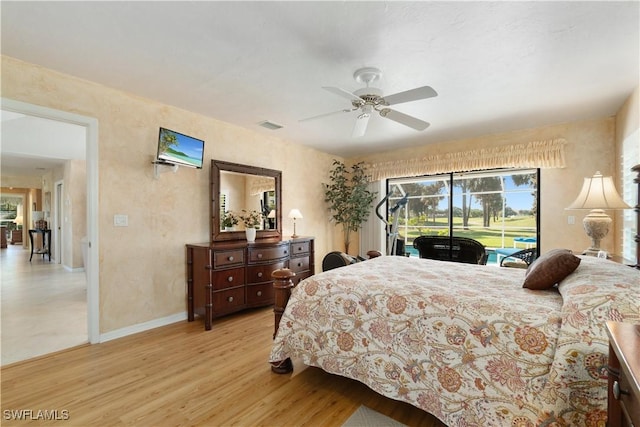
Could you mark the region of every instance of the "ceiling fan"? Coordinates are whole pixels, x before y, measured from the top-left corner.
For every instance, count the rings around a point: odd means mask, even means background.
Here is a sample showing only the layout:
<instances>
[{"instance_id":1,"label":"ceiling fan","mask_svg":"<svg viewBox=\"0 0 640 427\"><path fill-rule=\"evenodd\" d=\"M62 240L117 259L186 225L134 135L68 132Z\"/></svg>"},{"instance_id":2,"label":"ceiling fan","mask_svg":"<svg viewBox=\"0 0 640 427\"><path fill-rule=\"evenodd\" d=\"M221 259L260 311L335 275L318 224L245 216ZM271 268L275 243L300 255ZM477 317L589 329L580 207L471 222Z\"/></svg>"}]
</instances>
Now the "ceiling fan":
<instances>
[{"instance_id":1,"label":"ceiling fan","mask_svg":"<svg viewBox=\"0 0 640 427\"><path fill-rule=\"evenodd\" d=\"M337 87L322 87L327 91L350 100L352 108L327 113L300 120L302 122L338 114L359 111L351 137L359 137L364 135L366 130L369 119L374 111L378 112L383 117L420 131L424 130L431 124L427 122L392 109L388 108L388 106L437 96L437 92L429 86L420 87L390 95L384 97L380 89L373 87L369 87L369 84L380 79L382 73L378 68L367 67L356 70L353 76L358 83L366 83L366 87L358 90L353 93Z\"/></svg>"}]
</instances>

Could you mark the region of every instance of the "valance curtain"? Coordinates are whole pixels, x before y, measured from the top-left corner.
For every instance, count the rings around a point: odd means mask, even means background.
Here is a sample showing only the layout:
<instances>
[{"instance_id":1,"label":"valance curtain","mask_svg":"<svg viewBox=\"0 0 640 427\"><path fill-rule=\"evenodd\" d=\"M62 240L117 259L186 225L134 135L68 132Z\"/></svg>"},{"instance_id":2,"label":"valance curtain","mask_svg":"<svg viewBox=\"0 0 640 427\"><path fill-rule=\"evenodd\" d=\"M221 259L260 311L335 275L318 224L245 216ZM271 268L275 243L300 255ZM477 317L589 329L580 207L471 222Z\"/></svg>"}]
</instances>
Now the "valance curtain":
<instances>
[{"instance_id":1,"label":"valance curtain","mask_svg":"<svg viewBox=\"0 0 640 427\"><path fill-rule=\"evenodd\" d=\"M249 183L249 194L253 196L261 194L268 191L275 191L275 178L271 177L260 176L252 177L254 176L248 177Z\"/></svg>"},{"instance_id":2,"label":"valance curtain","mask_svg":"<svg viewBox=\"0 0 640 427\"><path fill-rule=\"evenodd\" d=\"M503 168L565 168L565 150L566 140L562 139L541 141L533 141L528 143L502 146L482 149L432 155L412 159L364 164L371 181L376 181L390 178L429 175L442 173Z\"/></svg>"}]
</instances>

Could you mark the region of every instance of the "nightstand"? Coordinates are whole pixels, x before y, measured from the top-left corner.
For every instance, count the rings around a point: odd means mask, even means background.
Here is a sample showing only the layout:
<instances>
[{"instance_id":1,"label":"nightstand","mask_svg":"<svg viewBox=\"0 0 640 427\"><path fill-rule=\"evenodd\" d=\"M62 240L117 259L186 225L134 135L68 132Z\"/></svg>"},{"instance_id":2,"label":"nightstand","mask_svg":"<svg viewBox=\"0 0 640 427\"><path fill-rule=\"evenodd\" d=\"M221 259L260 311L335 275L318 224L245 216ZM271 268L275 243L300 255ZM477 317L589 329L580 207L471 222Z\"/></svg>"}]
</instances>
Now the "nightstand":
<instances>
[{"instance_id":1,"label":"nightstand","mask_svg":"<svg viewBox=\"0 0 640 427\"><path fill-rule=\"evenodd\" d=\"M640 326L627 323L614 322L608 321L607 326L607 331L609 338L609 355L608 368L609 372L608 389L608 427L616 427L620 426L627 427L640 426Z\"/></svg>"}]
</instances>

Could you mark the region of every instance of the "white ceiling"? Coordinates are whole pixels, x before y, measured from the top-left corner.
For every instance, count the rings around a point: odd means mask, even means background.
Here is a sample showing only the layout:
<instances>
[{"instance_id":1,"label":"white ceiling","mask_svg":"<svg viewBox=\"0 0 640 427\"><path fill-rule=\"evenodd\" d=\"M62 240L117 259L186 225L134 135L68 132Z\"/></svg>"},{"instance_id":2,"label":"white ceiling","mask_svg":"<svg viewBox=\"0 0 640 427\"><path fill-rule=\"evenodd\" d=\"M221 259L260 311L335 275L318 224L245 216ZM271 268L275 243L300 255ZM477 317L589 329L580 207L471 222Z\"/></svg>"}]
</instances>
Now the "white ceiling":
<instances>
[{"instance_id":1,"label":"white ceiling","mask_svg":"<svg viewBox=\"0 0 640 427\"><path fill-rule=\"evenodd\" d=\"M1 147L0 167L3 174L13 176L41 176L49 169L53 169L62 165L67 159L86 159L86 128L77 125L1 110Z\"/></svg>"},{"instance_id":2,"label":"white ceiling","mask_svg":"<svg viewBox=\"0 0 640 427\"><path fill-rule=\"evenodd\" d=\"M565 122L613 115L639 83L639 49L640 5L639 1L463 2L384 2L380 1L300 2L121 1L113 2L2 2L2 54L232 123L236 125L341 156L349 156ZM355 70L362 67L378 67L385 73L377 85L386 95L429 84L439 93L437 97L393 106L397 110L432 123L428 129L419 132L378 116L372 117L365 137L350 138L357 113L345 113L299 124L300 119L351 107L348 100L323 90L321 86L336 86L352 92L363 86L352 78ZM265 119L285 126L272 132L257 125Z\"/></svg>"}]
</instances>

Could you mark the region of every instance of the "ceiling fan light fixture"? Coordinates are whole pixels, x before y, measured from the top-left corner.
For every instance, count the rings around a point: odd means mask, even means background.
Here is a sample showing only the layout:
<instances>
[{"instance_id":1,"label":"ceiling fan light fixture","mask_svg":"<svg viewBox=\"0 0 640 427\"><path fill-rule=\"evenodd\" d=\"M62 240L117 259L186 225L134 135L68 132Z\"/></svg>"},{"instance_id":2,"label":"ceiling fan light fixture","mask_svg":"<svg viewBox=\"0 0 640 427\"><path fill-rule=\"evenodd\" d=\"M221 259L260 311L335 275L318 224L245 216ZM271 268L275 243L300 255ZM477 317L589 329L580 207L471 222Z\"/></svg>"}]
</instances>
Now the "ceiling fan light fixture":
<instances>
[{"instance_id":1,"label":"ceiling fan light fixture","mask_svg":"<svg viewBox=\"0 0 640 427\"><path fill-rule=\"evenodd\" d=\"M377 68L373 67L365 67L355 71L353 76L357 83L365 83L367 86L371 83L380 79L382 75L382 71Z\"/></svg>"},{"instance_id":2,"label":"ceiling fan light fixture","mask_svg":"<svg viewBox=\"0 0 640 427\"><path fill-rule=\"evenodd\" d=\"M365 83L366 87L353 92L337 87L323 86L322 88L336 95L349 100L353 108L320 115L300 120L304 121L344 113L361 110L357 117L352 136L359 137L365 134L368 122L374 110L378 112L380 116L419 131L425 130L431 124L420 119L386 107L392 105L426 99L437 96L437 92L429 86L423 86L384 96L380 89L368 85L373 82L380 79L382 73L378 68L366 67L355 71L353 78L360 83Z\"/></svg>"},{"instance_id":3,"label":"ceiling fan light fixture","mask_svg":"<svg viewBox=\"0 0 640 427\"><path fill-rule=\"evenodd\" d=\"M383 93L381 89L373 87L367 87L365 88L359 89L353 92L353 93L361 98L378 98L382 99L382 97Z\"/></svg>"}]
</instances>

